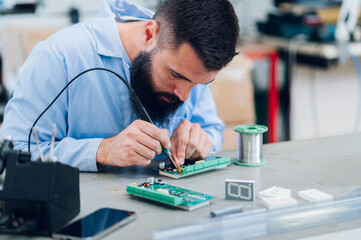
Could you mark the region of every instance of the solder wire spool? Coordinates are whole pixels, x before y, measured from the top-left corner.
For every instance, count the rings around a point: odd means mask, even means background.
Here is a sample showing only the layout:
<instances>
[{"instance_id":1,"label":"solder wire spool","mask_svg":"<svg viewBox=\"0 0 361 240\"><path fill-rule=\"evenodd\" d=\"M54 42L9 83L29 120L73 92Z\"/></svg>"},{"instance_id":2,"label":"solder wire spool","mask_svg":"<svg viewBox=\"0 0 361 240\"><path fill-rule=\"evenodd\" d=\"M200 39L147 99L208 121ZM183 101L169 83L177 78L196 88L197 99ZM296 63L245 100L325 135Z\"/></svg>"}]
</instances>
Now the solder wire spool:
<instances>
[{"instance_id":1,"label":"solder wire spool","mask_svg":"<svg viewBox=\"0 0 361 240\"><path fill-rule=\"evenodd\" d=\"M266 159L263 158L263 152L262 148L263 142L263 133L269 129L265 126L259 125L239 125L234 128L234 131L239 133L239 147L238 145L239 152L239 156L238 161L235 161L235 164L243 166L249 166L247 167L257 166L261 166L267 163Z\"/></svg>"}]
</instances>

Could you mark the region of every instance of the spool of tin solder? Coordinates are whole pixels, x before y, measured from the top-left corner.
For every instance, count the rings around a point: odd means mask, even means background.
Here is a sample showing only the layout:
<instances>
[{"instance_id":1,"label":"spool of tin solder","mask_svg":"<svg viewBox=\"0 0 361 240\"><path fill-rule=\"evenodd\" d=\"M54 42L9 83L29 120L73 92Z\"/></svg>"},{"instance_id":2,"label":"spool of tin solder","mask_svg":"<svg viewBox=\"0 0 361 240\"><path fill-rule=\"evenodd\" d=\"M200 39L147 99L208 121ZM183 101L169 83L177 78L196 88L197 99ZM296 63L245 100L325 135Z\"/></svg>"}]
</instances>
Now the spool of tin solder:
<instances>
[{"instance_id":1,"label":"spool of tin solder","mask_svg":"<svg viewBox=\"0 0 361 240\"><path fill-rule=\"evenodd\" d=\"M243 166L249 166L247 167L257 166L261 166L267 163L266 159L263 158L263 152L262 148L263 144L263 133L269 129L265 126L259 125L239 125L234 128L234 131L239 133L239 144L238 148L239 152L239 156L237 161L235 161L235 164Z\"/></svg>"}]
</instances>

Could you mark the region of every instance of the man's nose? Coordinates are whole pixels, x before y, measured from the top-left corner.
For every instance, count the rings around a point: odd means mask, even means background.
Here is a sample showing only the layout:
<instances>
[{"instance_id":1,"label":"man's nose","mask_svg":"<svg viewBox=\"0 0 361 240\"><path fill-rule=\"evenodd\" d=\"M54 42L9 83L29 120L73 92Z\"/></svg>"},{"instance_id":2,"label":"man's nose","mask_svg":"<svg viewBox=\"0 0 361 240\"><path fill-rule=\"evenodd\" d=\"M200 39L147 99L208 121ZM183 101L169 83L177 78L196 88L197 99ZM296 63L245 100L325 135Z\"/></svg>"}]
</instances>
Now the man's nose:
<instances>
[{"instance_id":1,"label":"man's nose","mask_svg":"<svg viewBox=\"0 0 361 240\"><path fill-rule=\"evenodd\" d=\"M192 83L187 83L185 84L181 84L176 86L174 90L174 94L182 101L186 101L189 97L191 89L194 87Z\"/></svg>"}]
</instances>

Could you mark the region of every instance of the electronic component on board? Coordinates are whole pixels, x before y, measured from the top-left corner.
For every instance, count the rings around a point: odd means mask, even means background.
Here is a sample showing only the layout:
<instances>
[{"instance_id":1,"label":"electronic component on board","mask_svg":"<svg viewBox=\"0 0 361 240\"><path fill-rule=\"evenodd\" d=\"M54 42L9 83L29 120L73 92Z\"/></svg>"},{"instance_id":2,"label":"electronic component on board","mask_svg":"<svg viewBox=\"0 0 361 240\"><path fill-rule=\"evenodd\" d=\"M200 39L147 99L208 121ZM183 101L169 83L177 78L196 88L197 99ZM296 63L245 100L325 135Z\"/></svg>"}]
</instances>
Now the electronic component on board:
<instances>
[{"instance_id":1,"label":"electronic component on board","mask_svg":"<svg viewBox=\"0 0 361 240\"><path fill-rule=\"evenodd\" d=\"M147 183L148 181L150 185L154 184L154 177L149 177L148 179L147 177Z\"/></svg>"},{"instance_id":2,"label":"electronic component on board","mask_svg":"<svg viewBox=\"0 0 361 240\"><path fill-rule=\"evenodd\" d=\"M165 162L160 162L159 165L159 169L164 170L165 168Z\"/></svg>"},{"instance_id":3,"label":"electronic component on board","mask_svg":"<svg viewBox=\"0 0 361 240\"><path fill-rule=\"evenodd\" d=\"M158 179L157 182L158 184L163 185L166 183L161 179Z\"/></svg>"}]
</instances>

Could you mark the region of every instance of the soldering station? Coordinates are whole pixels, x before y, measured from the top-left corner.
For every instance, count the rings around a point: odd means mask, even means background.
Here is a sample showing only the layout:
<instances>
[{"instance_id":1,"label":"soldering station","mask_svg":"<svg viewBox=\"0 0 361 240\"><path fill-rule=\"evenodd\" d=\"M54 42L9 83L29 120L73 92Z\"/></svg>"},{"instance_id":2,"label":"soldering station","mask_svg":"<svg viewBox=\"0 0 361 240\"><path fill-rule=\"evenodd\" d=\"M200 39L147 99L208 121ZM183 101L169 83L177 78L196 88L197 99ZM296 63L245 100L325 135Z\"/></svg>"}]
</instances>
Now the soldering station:
<instances>
[{"instance_id":1,"label":"soldering station","mask_svg":"<svg viewBox=\"0 0 361 240\"><path fill-rule=\"evenodd\" d=\"M2 167L0 171L2 177L0 195L0 233L4 234L49 235L75 217L80 211L79 174L79 170L75 168L56 162L49 161L44 162L39 159L38 161L31 161L31 157L29 153L15 150L11 139L5 139L1 141L0 154L0 159Z\"/></svg>"}]
</instances>

